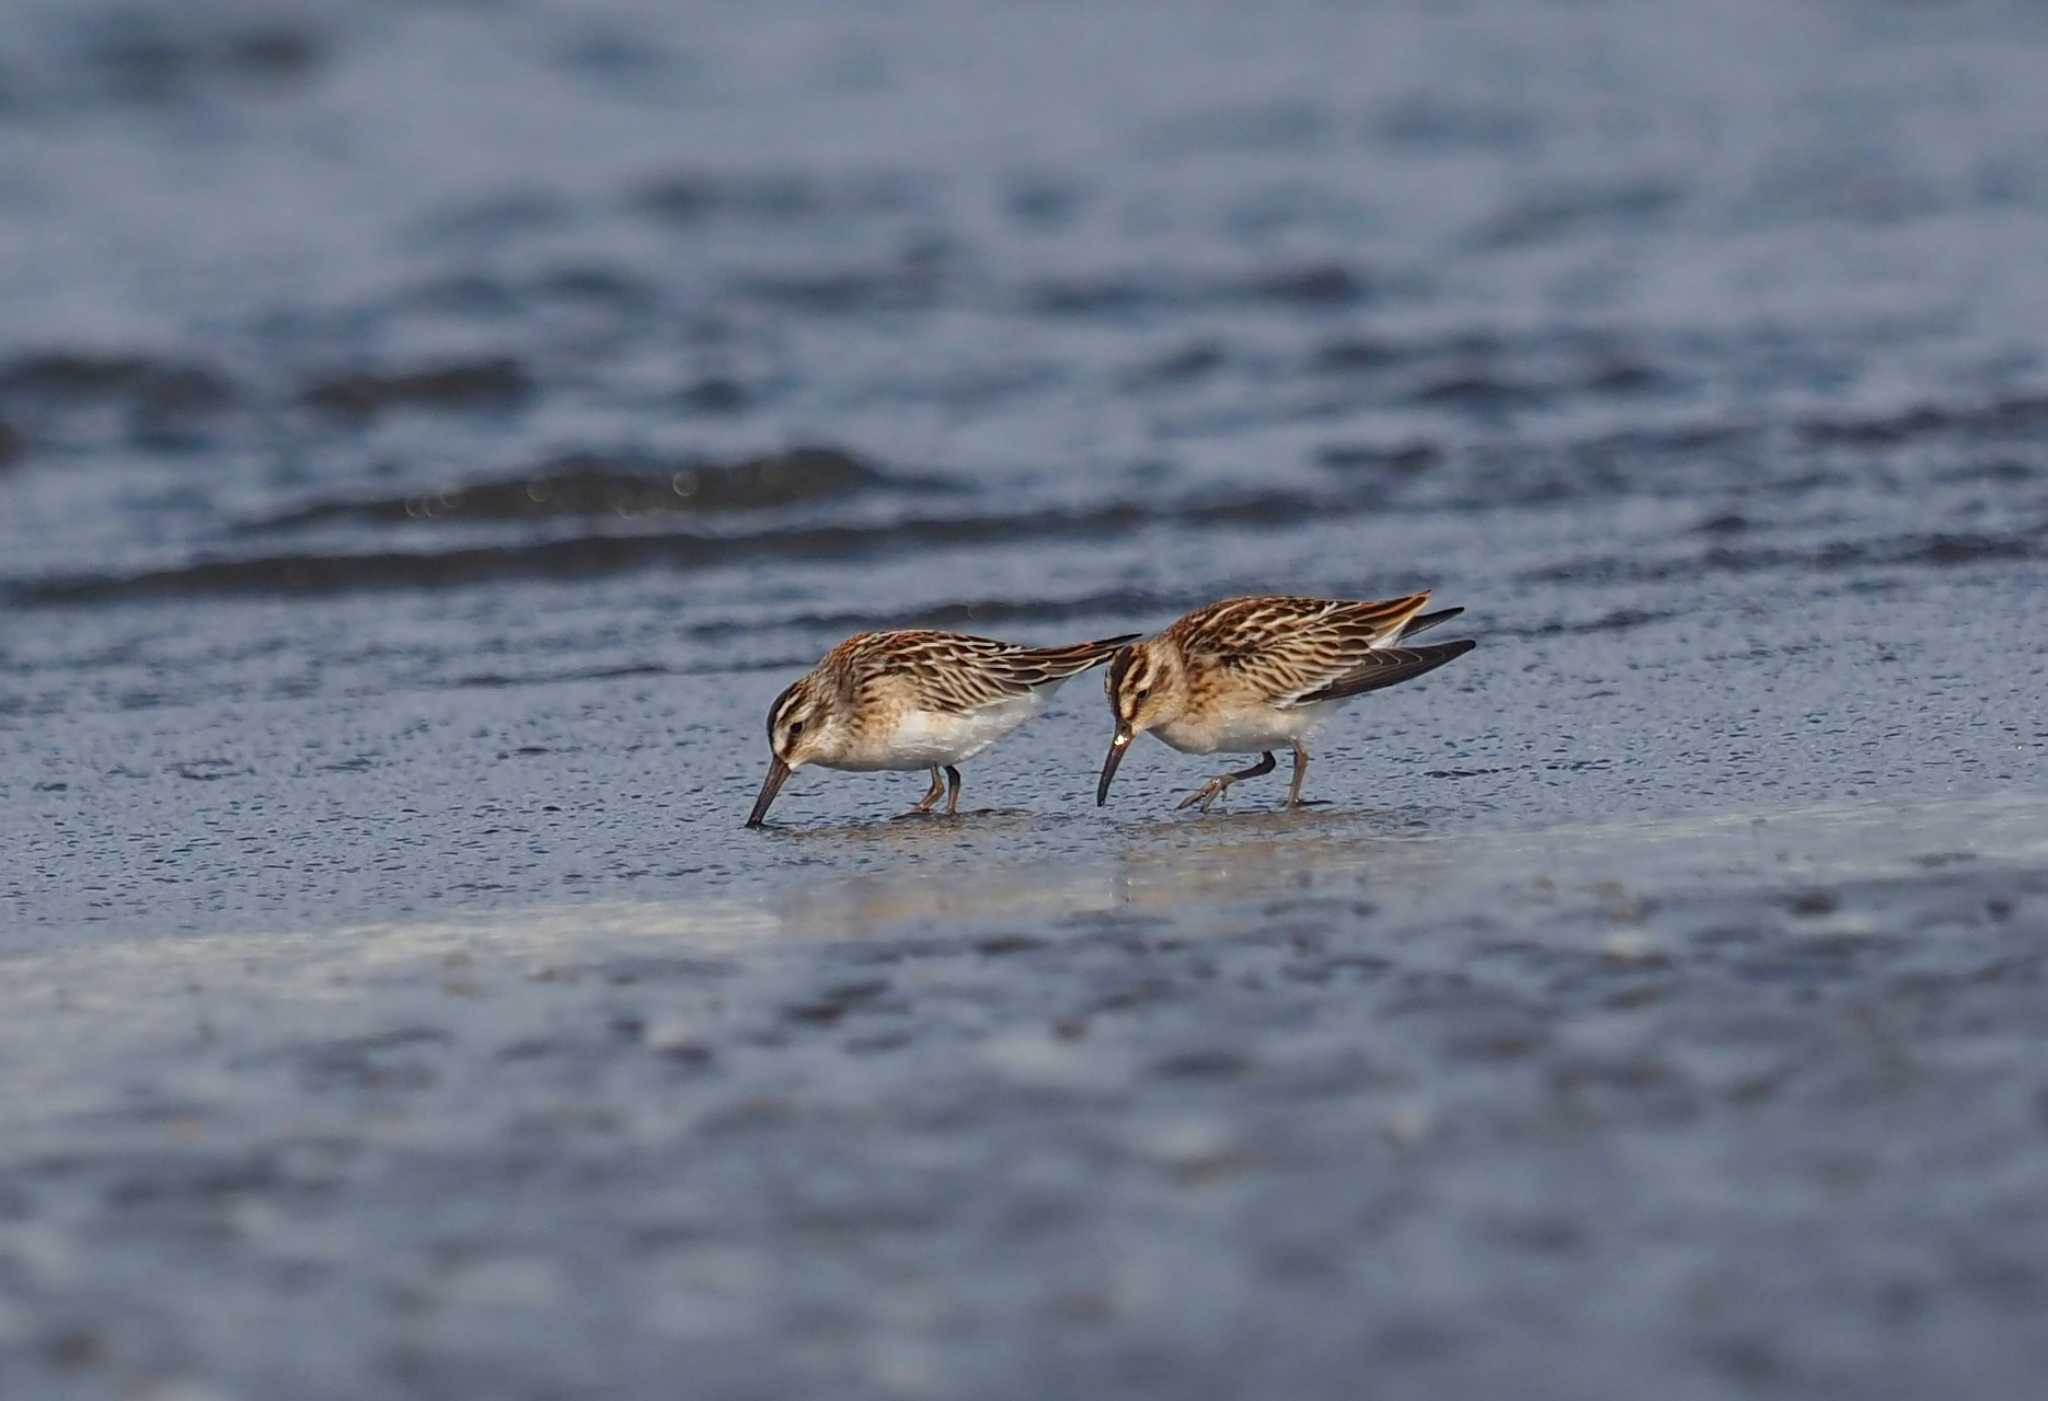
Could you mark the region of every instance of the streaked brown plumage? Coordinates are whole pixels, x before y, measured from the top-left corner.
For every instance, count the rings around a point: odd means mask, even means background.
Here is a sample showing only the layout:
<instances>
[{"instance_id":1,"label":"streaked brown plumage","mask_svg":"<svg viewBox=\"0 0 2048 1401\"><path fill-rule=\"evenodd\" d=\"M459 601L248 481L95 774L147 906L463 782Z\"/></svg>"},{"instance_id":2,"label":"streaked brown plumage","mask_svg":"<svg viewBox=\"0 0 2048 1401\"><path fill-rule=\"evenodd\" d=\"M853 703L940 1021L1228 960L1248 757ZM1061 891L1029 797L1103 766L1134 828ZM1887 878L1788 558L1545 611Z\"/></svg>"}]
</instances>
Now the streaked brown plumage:
<instances>
[{"instance_id":1,"label":"streaked brown plumage","mask_svg":"<svg viewBox=\"0 0 2048 1401\"><path fill-rule=\"evenodd\" d=\"M1035 715L1065 679L1108 660L1133 634L1057 648L1037 648L961 634L921 630L857 633L829 651L811 672L790 685L772 704L767 718L772 764L746 825L758 827L789 773L808 764L859 771L930 769L932 786L914 810L925 813L946 793L948 814L956 812L961 782L956 766Z\"/></svg>"},{"instance_id":2,"label":"streaked brown plumage","mask_svg":"<svg viewBox=\"0 0 2048 1401\"><path fill-rule=\"evenodd\" d=\"M1290 744L1296 760L1287 803L1297 806L1309 756L1304 740L1338 705L1360 694L1409 680L1453 659L1477 645L1470 641L1406 646L1405 637L1460 614L1460 607L1423 615L1430 594L1424 592L1390 600L1359 601L1287 596L1229 598L1188 613L1160 633L1121 649L1104 680L1117 728L1097 787L1100 806L1126 750L1136 735L1149 730L1183 753L1259 752L1262 761L1246 769L1217 775L1181 804L1206 808L1235 781L1273 771L1273 749Z\"/></svg>"}]
</instances>

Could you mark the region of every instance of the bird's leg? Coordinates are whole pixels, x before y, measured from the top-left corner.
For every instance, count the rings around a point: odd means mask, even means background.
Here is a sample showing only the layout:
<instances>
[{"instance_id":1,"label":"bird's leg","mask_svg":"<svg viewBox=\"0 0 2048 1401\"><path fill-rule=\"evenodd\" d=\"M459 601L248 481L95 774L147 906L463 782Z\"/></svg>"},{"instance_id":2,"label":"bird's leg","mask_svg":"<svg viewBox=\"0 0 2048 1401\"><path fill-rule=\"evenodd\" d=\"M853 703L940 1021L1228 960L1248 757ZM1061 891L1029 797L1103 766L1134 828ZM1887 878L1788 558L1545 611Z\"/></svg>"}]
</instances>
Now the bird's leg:
<instances>
[{"instance_id":1,"label":"bird's leg","mask_svg":"<svg viewBox=\"0 0 2048 1401\"><path fill-rule=\"evenodd\" d=\"M933 766L930 770L931 784L926 794L913 806L912 814L927 814L945 791L938 766Z\"/></svg>"},{"instance_id":2,"label":"bird's leg","mask_svg":"<svg viewBox=\"0 0 2048 1401\"><path fill-rule=\"evenodd\" d=\"M1258 763L1241 770L1214 776L1201 788L1191 794L1177 806L1183 809L1196 805L1205 813L1217 797L1222 796L1230 785L1239 780L1272 772L1276 765L1274 755L1269 751L1264 753Z\"/></svg>"},{"instance_id":3,"label":"bird's leg","mask_svg":"<svg viewBox=\"0 0 2048 1401\"><path fill-rule=\"evenodd\" d=\"M1303 806L1301 791L1309 759L1308 751L1298 738L1293 742L1294 758L1294 769L1287 802L1289 807L1298 807Z\"/></svg>"},{"instance_id":4,"label":"bird's leg","mask_svg":"<svg viewBox=\"0 0 2048 1401\"><path fill-rule=\"evenodd\" d=\"M944 770L948 783L948 799L946 809L946 815L951 816L956 814L959 797L962 786L961 775L955 766L947 765ZM933 796L936 797L937 770L934 769L934 789Z\"/></svg>"}]
</instances>

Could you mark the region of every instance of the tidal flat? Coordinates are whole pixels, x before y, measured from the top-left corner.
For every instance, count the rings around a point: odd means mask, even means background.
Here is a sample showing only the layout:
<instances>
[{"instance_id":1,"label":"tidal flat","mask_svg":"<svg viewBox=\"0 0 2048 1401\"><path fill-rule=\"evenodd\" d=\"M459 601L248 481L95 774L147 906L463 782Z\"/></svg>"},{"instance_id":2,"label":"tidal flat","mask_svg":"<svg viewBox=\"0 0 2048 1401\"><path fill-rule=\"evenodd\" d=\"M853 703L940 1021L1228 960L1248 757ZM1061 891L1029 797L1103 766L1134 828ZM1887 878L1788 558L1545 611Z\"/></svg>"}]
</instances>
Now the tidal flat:
<instances>
[{"instance_id":1,"label":"tidal flat","mask_svg":"<svg viewBox=\"0 0 2048 1401\"><path fill-rule=\"evenodd\" d=\"M628 0L423 7L0 0L0 1387L4 1398L1128 1397L2033 1398L2048 1367L2048 778L2048 455L2048 279L2048 17L2038 7L1617 4L693 7ZM751 833L771 698L850 631L924 625L1050 644L1160 627L1195 604L1254 590L1381 598L1427 587L1479 646L1450 667L1351 706L1317 738L1310 810L1279 811L1286 773L1241 784L1206 818L1173 809L1217 764L1141 739L1096 807L1109 716L1094 674L968 768L959 819L901 820L924 776L801 772Z\"/></svg>"}]
</instances>

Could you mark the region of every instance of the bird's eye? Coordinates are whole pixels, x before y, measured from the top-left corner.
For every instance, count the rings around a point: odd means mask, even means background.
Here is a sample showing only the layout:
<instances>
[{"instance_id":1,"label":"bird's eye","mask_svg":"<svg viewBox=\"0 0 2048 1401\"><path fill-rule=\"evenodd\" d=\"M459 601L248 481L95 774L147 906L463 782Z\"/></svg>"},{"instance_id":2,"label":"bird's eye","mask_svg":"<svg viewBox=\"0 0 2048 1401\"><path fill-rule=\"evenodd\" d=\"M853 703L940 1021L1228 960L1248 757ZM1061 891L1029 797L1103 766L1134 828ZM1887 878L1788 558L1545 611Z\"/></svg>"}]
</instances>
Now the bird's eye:
<instances>
[{"instance_id":1,"label":"bird's eye","mask_svg":"<svg viewBox=\"0 0 2048 1401\"><path fill-rule=\"evenodd\" d=\"M788 735L793 738L801 734L804 729L804 722L800 720L791 722L788 728Z\"/></svg>"},{"instance_id":2,"label":"bird's eye","mask_svg":"<svg viewBox=\"0 0 2048 1401\"><path fill-rule=\"evenodd\" d=\"M1135 699L1141 702L1148 698L1151 693L1151 688L1148 686L1137 691Z\"/></svg>"}]
</instances>

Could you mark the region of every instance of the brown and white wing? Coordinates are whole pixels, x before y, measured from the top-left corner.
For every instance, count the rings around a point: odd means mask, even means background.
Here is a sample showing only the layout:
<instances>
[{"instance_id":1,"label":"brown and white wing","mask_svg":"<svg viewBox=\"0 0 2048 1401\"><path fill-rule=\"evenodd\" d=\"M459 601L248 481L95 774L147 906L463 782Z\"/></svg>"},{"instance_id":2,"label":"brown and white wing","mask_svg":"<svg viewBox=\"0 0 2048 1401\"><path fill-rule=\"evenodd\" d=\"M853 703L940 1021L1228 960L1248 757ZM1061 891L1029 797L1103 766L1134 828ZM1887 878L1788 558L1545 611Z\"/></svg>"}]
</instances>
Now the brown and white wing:
<instances>
[{"instance_id":1,"label":"brown and white wing","mask_svg":"<svg viewBox=\"0 0 2048 1401\"><path fill-rule=\"evenodd\" d=\"M1362 671L1385 675L1380 657L1391 655L1404 632L1414 624L1431 625L1459 612L1451 609L1420 619L1430 594L1424 592L1389 600L1363 601L1274 596L1226 600L1187 616L1171 628L1186 655L1205 658L1235 673L1240 681L1278 705L1291 705L1356 693L1340 689Z\"/></svg>"},{"instance_id":2,"label":"brown and white wing","mask_svg":"<svg viewBox=\"0 0 2048 1401\"><path fill-rule=\"evenodd\" d=\"M1476 647L1476 642L1468 638L1441 644L1397 645L1373 650L1362 663L1346 675L1327 685L1298 697L1293 703L1305 704L1346 698L1413 679L1450 661Z\"/></svg>"},{"instance_id":3,"label":"brown and white wing","mask_svg":"<svg viewBox=\"0 0 2048 1401\"><path fill-rule=\"evenodd\" d=\"M1119 647L1140 635L1132 634L1057 648L1034 648L970 635L932 631L904 631L869 635L860 666L873 684L900 688L907 701L921 709L964 712L1010 700L1109 660Z\"/></svg>"}]
</instances>

